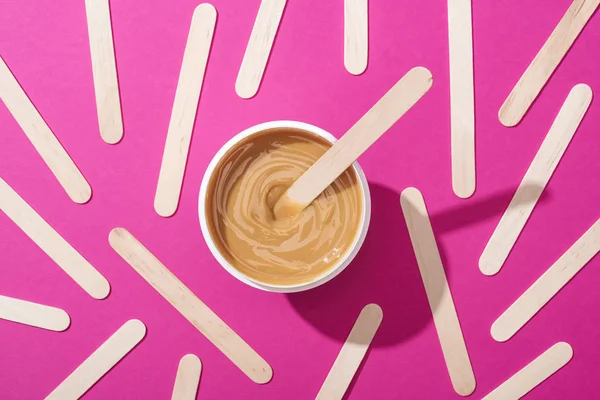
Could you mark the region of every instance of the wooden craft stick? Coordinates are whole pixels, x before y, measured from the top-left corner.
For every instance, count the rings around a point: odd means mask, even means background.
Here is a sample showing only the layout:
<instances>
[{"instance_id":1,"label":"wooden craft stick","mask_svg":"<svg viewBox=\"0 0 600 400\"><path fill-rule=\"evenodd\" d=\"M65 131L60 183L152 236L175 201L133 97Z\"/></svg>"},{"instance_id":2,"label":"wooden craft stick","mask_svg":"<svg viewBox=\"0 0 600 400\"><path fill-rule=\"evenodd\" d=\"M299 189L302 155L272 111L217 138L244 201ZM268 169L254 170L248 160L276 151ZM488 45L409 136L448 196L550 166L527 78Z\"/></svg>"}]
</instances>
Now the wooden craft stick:
<instances>
[{"instance_id":1,"label":"wooden craft stick","mask_svg":"<svg viewBox=\"0 0 600 400\"><path fill-rule=\"evenodd\" d=\"M451 134L452 182L454 193L461 198L468 198L474 193L476 184L475 161L475 129L474 106L473 57L472 24L471 0L448 0L449 57L450 81Z\"/></svg>"},{"instance_id":2,"label":"wooden craft stick","mask_svg":"<svg viewBox=\"0 0 600 400\"><path fill-rule=\"evenodd\" d=\"M110 293L110 286L107 280L34 210L0 177L0 209L61 268L91 296L97 299L104 299Z\"/></svg>"},{"instance_id":3,"label":"wooden craft stick","mask_svg":"<svg viewBox=\"0 0 600 400\"><path fill-rule=\"evenodd\" d=\"M455 391L462 396L468 396L474 391L476 384L474 375L460 325L436 242L422 194L416 188L407 188L401 194L400 201L419 268L433 316L434 323L442 349L447 368Z\"/></svg>"},{"instance_id":4,"label":"wooden craft stick","mask_svg":"<svg viewBox=\"0 0 600 400\"><path fill-rule=\"evenodd\" d=\"M503 342L509 339L519 330L575 276L600 250L600 219L587 231L529 288L494 322L491 328L491 335L496 341Z\"/></svg>"},{"instance_id":5,"label":"wooden craft stick","mask_svg":"<svg viewBox=\"0 0 600 400\"><path fill-rule=\"evenodd\" d=\"M564 342L559 342L554 345L486 396L481 400L515 400L520 399L556 372L570 361L573 355L573 351L570 345Z\"/></svg>"},{"instance_id":6,"label":"wooden craft stick","mask_svg":"<svg viewBox=\"0 0 600 400\"><path fill-rule=\"evenodd\" d=\"M268 382L272 376L272 368L256 352L207 306L148 250L134 237L126 230L122 228L114 228L109 235L109 243L115 251L194 326L242 371L253 381L260 384Z\"/></svg>"},{"instance_id":7,"label":"wooden craft stick","mask_svg":"<svg viewBox=\"0 0 600 400\"><path fill-rule=\"evenodd\" d=\"M572 89L557 116L508 207L491 237L480 258L479 265L481 272L486 275L493 275L499 272L526 223L577 129L589 106L592 98L592 92L588 85L579 84Z\"/></svg>"},{"instance_id":8,"label":"wooden craft stick","mask_svg":"<svg viewBox=\"0 0 600 400\"><path fill-rule=\"evenodd\" d=\"M91 197L91 188L79 170L43 119L19 84L1 56L0 59L0 97L35 148L73 202L81 204L86 203Z\"/></svg>"},{"instance_id":9,"label":"wooden craft stick","mask_svg":"<svg viewBox=\"0 0 600 400\"><path fill-rule=\"evenodd\" d=\"M46 397L46 400L74 400L78 399L82 396L99 380L124 357L144 338L146 331L146 327L141 321L133 319L128 321L109 338L79 366L55 389Z\"/></svg>"},{"instance_id":10,"label":"wooden craft stick","mask_svg":"<svg viewBox=\"0 0 600 400\"><path fill-rule=\"evenodd\" d=\"M360 75L365 71L368 63L368 0L344 0L344 65L348 72L354 75Z\"/></svg>"},{"instance_id":11,"label":"wooden craft stick","mask_svg":"<svg viewBox=\"0 0 600 400\"><path fill-rule=\"evenodd\" d=\"M156 211L160 216L168 217L174 214L178 206L198 104L216 22L216 9L210 4L204 3L197 6L193 14L191 25L182 64L166 140L158 182L154 205Z\"/></svg>"},{"instance_id":12,"label":"wooden craft stick","mask_svg":"<svg viewBox=\"0 0 600 400\"><path fill-rule=\"evenodd\" d=\"M315 400L340 400L344 397L345 393L354 377L382 321L383 316L381 308L376 304L369 304L363 308L324 382Z\"/></svg>"},{"instance_id":13,"label":"wooden craft stick","mask_svg":"<svg viewBox=\"0 0 600 400\"><path fill-rule=\"evenodd\" d=\"M235 85L236 92L241 98L248 99L254 96L257 92L261 83L262 79L271 50L283 13L286 4L286 0L262 0L259 9L240 68Z\"/></svg>"},{"instance_id":14,"label":"wooden craft stick","mask_svg":"<svg viewBox=\"0 0 600 400\"><path fill-rule=\"evenodd\" d=\"M195 354L186 354L180 361L178 368L173 392L172 396L172 400L195 400L197 393L201 372L202 366L200 359Z\"/></svg>"},{"instance_id":15,"label":"wooden craft stick","mask_svg":"<svg viewBox=\"0 0 600 400\"><path fill-rule=\"evenodd\" d=\"M548 80L576 39L600 3L600 0L574 0L548 39L518 81L499 110L499 121L506 126L514 126L519 123Z\"/></svg>"},{"instance_id":16,"label":"wooden craft stick","mask_svg":"<svg viewBox=\"0 0 600 400\"><path fill-rule=\"evenodd\" d=\"M434 82L430 71L423 67L415 67L409 71L368 111L321 157L291 185L275 204L273 211L277 219L285 218L296 214L305 208L318 196L362 154L386 132L427 93Z\"/></svg>"},{"instance_id":17,"label":"wooden craft stick","mask_svg":"<svg viewBox=\"0 0 600 400\"><path fill-rule=\"evenodd\" d=\"M96 103L100 133L102 138L106 143L115 144L119 142L123 135L123 128L120 99L117 75L110 13L109 0L86 0L85 4L89 37Z\"/></svg>"},{"instance_id":18,"label":"wooden craft stick","mask_svg":"<svg viewBox=\"0 0 600 400\"><path fill-rule=\"evenodd\" d=\"M65 311L57 308L26 301L0 295L0 319L6 320L53 331L64 331L70 324L70 317Z\"/></svg>"}]
</instances>

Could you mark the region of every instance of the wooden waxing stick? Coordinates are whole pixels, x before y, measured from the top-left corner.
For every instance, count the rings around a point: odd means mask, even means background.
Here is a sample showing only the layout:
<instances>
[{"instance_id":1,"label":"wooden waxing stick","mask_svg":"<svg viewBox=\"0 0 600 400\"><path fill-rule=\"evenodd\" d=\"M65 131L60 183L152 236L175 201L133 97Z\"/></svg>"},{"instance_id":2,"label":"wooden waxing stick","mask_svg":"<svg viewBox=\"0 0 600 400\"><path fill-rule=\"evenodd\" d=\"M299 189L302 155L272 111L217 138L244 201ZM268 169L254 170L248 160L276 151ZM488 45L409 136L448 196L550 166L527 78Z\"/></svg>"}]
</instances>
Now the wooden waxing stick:
<instances>
[{"instance_id":1,"label":"wooden waxing stick","mask_svg":"<svg viewBox=\"0 0 600 400\"><path fill-rule=\"evenodd\" d=\"M104 299L110 293L110 286L107 280L58 233L0 177L0 209L35 243L77 283L91 296L97 299Z\"/></svg>"},{"instance_id":2,"label":"wooden waxing stick","mask_svg":"<svg viewBox=\"0 0 600 400\"><path fill-rule=\"evenodd\" d=\"M70 321L69 315L61 309L31 302L17 299L0 295L0 319L6 320L53 331L63 331L68 328Z\"/></svg>"},{"instance_id":3,"label":"wooden waxing stick","mask_svg":"<svg viewBox=\"0 0 600 400\"><path fill-rule=\"evenodd\" d=\"M455 391L462 396L469 396L475 389L476 383L459 321L441 259L422 194L416 188L407 188L402 192L400 200L410 237L433 316L434 323L442 349L447 368Z\"/></svg>"},{"instance_id":4,"label":"wooden waxing stick","mask_svg":"<svg viewBox=\"0 0 600 400\"><path fill-rule=\"evenodd\" d=\"M272 376L272 368L255 351L207 306L148 250L134 237L126 230L122 228L115 228L110 232L109 239L111 247L155 289L228 358L253 381L260 384L268 382Z\"/></svg>"},{"instance_id":5,"label":"wooden waxing stick","mask_svg":"<svg viewBox=\"0 0 600 400\"><path fill-rule=\"evenodd\" d=\"M344 64L347 71L354 75L360 75L365 71L368 63L368 0L344 0Z\"/></svg>"},{"instance_id":6,"label":"wooden waxing stick","mask_svg":"<svg viewBox=\"0 0 600 400\"><path fill-rule=\"evenodd\" d=\"M261 83L271 51L275 37L277 33L286 3L286 0L262 0L259 9L248 43L235 84L235 88L236 92L241 98L248 99L254 96L257 92Z\"/></svg>"},{"instance_id":7,"label":"wooden waxing stick","mask_svg":"<svg viewBox=\"0 0 600 400\"><path fill-rule=\"evenodd\" d=\"M431 74L426 68L418 67L412 69L404 76L322 156L304 173L293 183L276 203L273 211L277 219L293 216L304 209L395 123L430 89L433 81Z\"/></svg>"},{"instance_id":8,"label":"wooden waxing stick","mask_svg":"<svg viewBox=\"0 0 600 400\"><path fill-rule=\"evenodd\" d=\"M30 100L10 70L2 57L0 57L0 98L5 104L32 144L54 175L72 201L81 204L86 203L91 197L91 188L73 161L67 153Z\"/></svg>"},{"instance_id":9,"label":"wooden waxing stick","mask_svg":"<svg viewBox=\"0 0 600 400\"><path fill-rule=\"evenodd\" d=\"M216 11L214 7L206 2L196 7L193 15L188 38L186 45L166 140L158 182L154 203L155 210L161 217L168 217L174 214L178 207L194 124L200 95L216 22Z\"/></svg>"},{"instance_id":10,"label":"wooden waxing stick","mask_svg":"<svg viewBox=\"0 0 600 400\"><path fill-rule=\"evenodd\" d=\"M576 39L588 21L600 4L600 0L574 0L569 8L543 46L518 81L499 110L499 121L506 126L514 126L519 123L548 80Z\"/></svg>"},{"instance_id":11,"label":"wooden waxing stick","mask_svg":"<svg viewBox=\"0 0 600 400\"><path fill-rule=\"evenodd\" d=\"M46 397L46 400L75 400L81 397L99 380L137 345L144 338L146 331L146 327L140 320L129 320L110 337L80 365L55 389Z\"/></svg>"},{"instance_id":12,"label":"wooden waxing stick","mask_svg":"<svg viewBox=\"0 0 600 400\"><path fill-rule=\"evenodd\" d=\"M479 260L479 268L484 275L494 275L501 269L533 210L576 131L588 108L592 99L592 92L588 85L580 84L573 87L558 114L540 148L535 156L520 185L485 248Z\"/></svg>"},{"instance_id":13,"label":"wooden waxing stick","mask_svg":"<svg viewBox=\"0 0 600 400\"><path fill-rule=\"evenodd\" d=\"M186 354L180 361L177 372L174 388L171 400L195 400L197 393L202 367L200 359L195 354Z\"/></svg>"},{"instance_id":14,"label":"wooden waxing stick","mask_svg":"<svg viewBox=\"0 0 600 400\"><path fill-rule=\"evenodd\" d=\"M530 287L495 321L491 328L491 336L498 341L503 342L509 339L519 330L575 276L600 250L600 218Z\"/></svg>"},{"instance_id":15,"label":"wooden waxing stick","mask_svg":"<svg viewBox=\"0 0 600 400\"><path fill-rule=\"evenodd\" d=\"M85 4L87 20L96 103L100 133L101 137L106 143L115 144L119 142L123 135L123 128L121 108L112 31L109 0L85 0Z\"/></svg>"},{"instance_id":16,"label":"wooden waxing stick","mask_svg":"<svg viewBox=\"0 0 600 400\"><path fill-rule=\"evenodd\" d=\"M343 398L357 371L382 321L383 315L381 308L376 304L369 304L363 308L360 314L334 363L321 388L315 400L334 400Z\"/></svg>"},{"instance_id":17,"label":"wooden waxing stick","mask_svg":"<svg viewBox=\"0 0 600 400\"><path fill-rule=\"evenodd\" d=\"M481 400L515 400L520 399L569 362L573 355L573 351L570 345L564 342L559 342L551 347L542 354L498 387Z\"/></svg>"},{"instance_id":18,"label":"wooden waxing stick","mask_svg":"<svg viewBox=\"0 0 600 400\"><path fill-rule=\"evenodd\" d=\"M475 127L474 104L473 56L471 0L448 0L449 57L450 82L451 140L452 175L452 184L454 192L459 198L468 198L474 193L476 185L475 158Z\"/></svg>"}]
</instances>

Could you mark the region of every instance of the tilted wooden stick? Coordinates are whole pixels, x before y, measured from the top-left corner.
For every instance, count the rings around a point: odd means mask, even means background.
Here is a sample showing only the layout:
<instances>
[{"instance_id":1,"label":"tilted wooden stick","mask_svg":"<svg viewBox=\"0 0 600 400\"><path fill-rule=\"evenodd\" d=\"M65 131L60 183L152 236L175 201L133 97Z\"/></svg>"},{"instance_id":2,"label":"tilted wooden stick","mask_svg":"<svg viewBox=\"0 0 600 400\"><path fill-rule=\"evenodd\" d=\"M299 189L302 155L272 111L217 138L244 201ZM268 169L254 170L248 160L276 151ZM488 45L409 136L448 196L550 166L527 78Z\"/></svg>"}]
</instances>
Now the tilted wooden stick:
<instances>
[{"instance_id":1,"label":"tilted wooden stick","mask_svg":"<svg viewBox=\"0 0 600 400\"><path fill-rule=\"evenodd\" d=\"M166 140L154 203L155 210L160 216L168 217L174 214L178 207L193 129L200 95L216 22L216 9L206 2L196 7L193 15L182 64Z\"/></svg>"},{"instance_id":2,"label":"tilted wooden stick","mask_svg":"<svg viewBox=\"0 0 600 400\"><path fill-rule=\"evenodd\" d=\"M342 399L357 371L382 321L383 315L381 308L376 304L369 304L363 308L322 386L315 400L329 400Z\"/></svg>"},{"instance_id":3,"label":"tilted wooden stick","mask_svg":"<svg viewBox=\"0 0 600 400\"><path fill-rule=\"evenodd\" d=\"M275 37L277 33L286 3L286 0L262 0L248 43L235 84L235 88L238 95L242 98L247 99L253 97L257 92L261 83L267 62L269 58Z\"/></svg>"},{"instance_id":4,"label":"tilted wooden stick","mask_svg":"<svg viewBox=\"0 0 600 400\"><path fill-rule=\"evenodd\" d=\"M110 337L79 366L55 389L46 397L46 400L74 400L78 399L82 396L141 341L145 335L146 331L145 325L140 320L129 320Z\"/></svg>"},{"instance_id":5,"label":"tilted wooden stick","mask_svg":"<svg viewBox=\"0 0 600 400\"><path fill-rule=\"evenodd\" d=\"M429 70L423 67L415 67L410 70L368 111L330 148L305 172L291 185L275 204L273 211L276 218L281 219L294 215L303 210L316 198L362 154L386 132L409 110L424 96L432 86L433 78Z\"/></svg>"},{"instance_id":6,"label":"tilted wooden stick","mask_svg":"<svg viewBox=\"0 0 600 400\"><path fill-rule=\"evenodd\" d=\"M361 75L365 70L368 63L368 0L344 0L344 64L347 71L354 75Z\"/></svg>"},{"instance_id":7,"label":"tilted wooden stick","mask_svg":"<svg viewBox=\"0 0 600 400\"><path fill-rule=\"evenodd\" d=\"M0 97L35 148L73 202L81 204L86 203L91 197L91 188L73 161L62 146L19 84L2 57L0 57Z\"/></svg>"},{"instance_id":8,"label":"tilted wooden stick","mask_svg":"<svg viewBox=\"0 0 600 400\"><path fill-rule=\"evenodd\" d=\"M520 329L574 277L600 250L600 218L529 288L495 321L491 328L491 334L494 339L502 342L508 340Z\"/></svg>"},{"instance_id":9,"label":"tilted wooden stick","mask_svg":"<svg viewBox=\"0 0 600 400\"><path fill-rule=\"evenodd\" d=\"M550 36L533 60L510 93L499 111L499 121L506 126L514 126L519 123L550 77L600 4L600 0L574 0L571 5Z\"/></svg>"},{"instance_id":10,"label":"tilted wooden stick","mask_svg":"<svg viewBox=\"0 0 600 400\"><path fill-rule=\"evenodd\" d=\"M588 85L579 84L572 89L559 112L540 148L534 158L520 185L485 248L479 260L479 268L484 275L494 275L501 269L551 177L575 133L589 106L592 99L592 92Z\"/></svg>"},{"instance_id":11,"label":"tilted wooden stick","mask_svg":"<svg viewBox=\"0 0 600 400\"><path fill-rule=\"evenodd\" d=\"M434 323L442 349L447 368L455 391L462 396L469 396L475 389L476 383L462 332L446 276L422 194L416 188L407 188L402 192L400 200L410 237L433 316Z\"/></svg>"},{"instance_id":12,"label":"tilted wooden stick","mask_svg":"<svg viewBox=\"0 0 600 400\"><path fill-rule=\"evenodd\" d=\"M573 351L570 345L564 342L559 342L550 348L486 396L481 400L515 400L520 399L569 362L573 355Z\"/></svg>"},{"instance_id":13,"label":"tilted wooden stick","mask_svg":"<svg viewBox=\"0 0 600 400\"><path fill-rule=\"evenodd\" d=\"M17 299L0 295L0 319L4 319L10 321L41 328L54 331L64 331L70 324L70 318L68 314L61 309L31 302Z\"/></svg>"},{"instance_id":14,"label":"tilted wooden stick","mask_svg":"<svg viewBox=\"0 0 600 400\"><path fill-rule=\"evenodd\" d=\"M180 361L177 372L174 388L172 395L172 400L195 400L197 393L202 366L200 359L195 354L186 354Z\"/></svg>"},{"instance_id":15,"label":"tilted wooden stick","mask_svg":"<svg viewBox=\"0 0 600 400\"><path fill-rule=\"evenodd\" d=\"M473 56L472 25L471 0L448 0L449 57L450 80L452 178L452 184L454 192L458 197L467 198L474 193L476 184L475 161L475 128L474 105Z\"/></svg>"},{"instance_id":16,"label":"tilted wooden stick","mask_svg":"<svg viewBox=\"0 0 600 400\"><path fill-rule=\"evenodd\" d=\"M90 295L97 299L104 299L110 293L110 286L107 280L34 210L0 177L0 209L31 239L77 283Z\"/></svg>"},{"instance_id":17,"label":"tilted wooden stick","mask_svg":"<svg viewBox=\"0 0 600 400\"><path fill-rule=\"evenodd\" d=\"M109 235L109 241L112 248L193 325L253 381L260 384L268 382L272 376L272 368L256 352L207 306L148 250L134 237L126 230L122 228L114 228Z\"/></svg>"},{"instance_id":18,"label":"tilted wooden stick","mask_svg":"<svg viewBox=\"0 0 600 400\"><path fill-rule=\"evenodd\" d=\"M109 4L109 0L86 0L85 4L89 38L96 103L100 133L102 138L106 143L115 144L119 142L123 135L123 128L120 99L117 75Z\"/></svg>"}]
</instances>

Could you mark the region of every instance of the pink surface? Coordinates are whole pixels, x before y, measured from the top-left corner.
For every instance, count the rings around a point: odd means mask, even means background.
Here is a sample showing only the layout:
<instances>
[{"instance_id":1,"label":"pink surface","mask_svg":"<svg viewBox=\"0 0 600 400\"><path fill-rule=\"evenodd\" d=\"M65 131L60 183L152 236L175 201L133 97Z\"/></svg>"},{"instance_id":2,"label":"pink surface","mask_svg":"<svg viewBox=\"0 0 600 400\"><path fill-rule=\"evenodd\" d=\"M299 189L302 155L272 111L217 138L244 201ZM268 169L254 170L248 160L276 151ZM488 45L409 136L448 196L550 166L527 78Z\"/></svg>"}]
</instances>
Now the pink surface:
<instances>
[{"instance_id":1,"label":"pink surface","mask_svg":"<svg viewBox=\"0 0 600 400\"><path fill-rule=\"evenodd\" d=\"M370 64L365 74L357 78L344 71L342 49L343 1L289 0L261 90L248 102L237 97L233 87L259 1L213 0L219 17L201 99L179 211L173 218L163 219L153 211L153 200L167 127L191 14L198 2L186 0L111 1L125 134L118 146L104 145L98 133L83 1L70 0L40 1L25 0L0 2L0 53L91 184L94 194L90 204L79 206L70 201L5 107L0 105L0 175L107 277L113 287L109 298L100 302L89 297L7 218L0 212L0 293L63 308L73 317L70 329L59 334L0 320L0 395L1 399L42 399L115 330L131 317L144 320L149 330L142 343L88 392L86 399L169 399L178 362L185 353L197 353L204 365L199 393L201 399L309 399L315 396L361 308L370 301L381 304L385 318L349 395L349 399L442 399L459 397L452 391L399 204L399 192L409 185L421 189L428 205L477 380L476 399L483 396L558 340L572 344L575 355L570 364L527 396L532 399L597 399L600 309L600 257L595 258L551 303L508 343L495 343L488 332L492 322L600 216L600 127L600 104L595 100L500 275L485 278L477 268L478 258L571 87L581 81L600 91L600 15L594 16L522 123L512 130L500 126L496 113L510 90L567 8L571 0L473 1L474 25L478 187L473 199L463 201L452 195L450 171L446 1L440 0L386 0L370 1ZM371 183L373 206L372 226L360 255L343 274L319 289L291 296L259 292L235 280L212 259L200 233L197 215L197 195L202 175L214 152L234 134L254 124L274 119L294 119L314 124L340 136L394 83L416 64L431 69L435 82L431 91L359 161ZM141 278L108 245L107 234L115 226L128 228L274 367L273 382L260 387L247 378Z\"/></svg>"}]
</instances>

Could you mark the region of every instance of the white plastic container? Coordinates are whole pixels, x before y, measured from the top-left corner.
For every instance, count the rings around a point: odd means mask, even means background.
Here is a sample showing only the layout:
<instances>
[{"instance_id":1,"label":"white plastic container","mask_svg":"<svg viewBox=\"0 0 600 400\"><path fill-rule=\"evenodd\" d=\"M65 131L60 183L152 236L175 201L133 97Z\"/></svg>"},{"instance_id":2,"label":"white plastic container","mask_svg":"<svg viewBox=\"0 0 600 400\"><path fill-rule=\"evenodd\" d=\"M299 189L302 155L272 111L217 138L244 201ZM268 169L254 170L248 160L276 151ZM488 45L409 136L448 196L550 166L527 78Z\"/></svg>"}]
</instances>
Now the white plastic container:
<instances>
[{"instance_id":1,"label":"white plastic container","mask_svg":"<svg viewBox=\"0 0 600 400\"><path fill-rule=\"evenodd\" d=\"M356 161L351 165L357 176L362 196L362 213L358 230L353 242L344 256L340 258L336 264L312 281L294 285L277 285L264 283L251 278L241 272L228 262L218 249L211 235L207 224L206 213L206 202L208 185L217 165L226 154L241 141L248 137L273 128L290 128L303 130L322 137L331 142L335 142L335 137L326 131L310 124L300 122L283 120L264 123L246 129L229 140L216 154L210 163L206 171L201 184L199 196L199 217L201 229L205 240L211 252L218 262L232 275L239 280L253 287L270 292L288 293L304 291L319 286L332 279L344 270L352 261L360 249L366 236L370 220L371 210L371 199L367 180L362 169Z\"/></svg>"}]
</instances>

